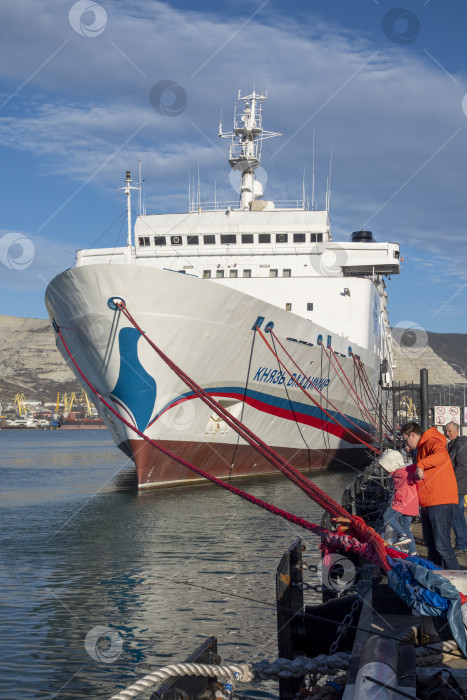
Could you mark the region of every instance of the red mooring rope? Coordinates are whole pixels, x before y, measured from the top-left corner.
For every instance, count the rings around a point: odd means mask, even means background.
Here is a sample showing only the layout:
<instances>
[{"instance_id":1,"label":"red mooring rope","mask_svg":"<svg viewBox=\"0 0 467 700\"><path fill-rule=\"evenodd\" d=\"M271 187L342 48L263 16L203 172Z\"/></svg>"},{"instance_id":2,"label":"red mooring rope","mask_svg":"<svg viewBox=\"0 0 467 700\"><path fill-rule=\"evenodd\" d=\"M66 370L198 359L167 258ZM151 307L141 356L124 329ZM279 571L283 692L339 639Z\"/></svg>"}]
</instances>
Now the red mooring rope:
<instances>
[{"instance_id":1,"label":"red mooring rope","mask_svg":"<svg viewBox=\"0 0 467 700\"><path fill-rule=\"evenodd\" d=\"M356 365L360 380L368 396L368 392L365 387L365 383L373 397L373 408L376 414L378 404L378 400L369 380L365 367L361 359L357 358L352 353L353 360ZM391 432L392 428L389 424L386 418L384 418L385 427L387 431ZM371 398L370 401L371 404Z\"/></svg>"},{"instance_id":2,"label":"red mooring rope","mask_svg":"<svg viewBox=\"0 0 467 700\"><path fill-rule=\"evenodd\" d=\"M116 305L159 355L173 370L199 397L219 414L245 439L267 459L322 507L333 515L348 518L355 533L369 546L365 546L355 538L355 545L366 558L382 567L385 571L389 570L384 542L381 537L360 518L349 513L324 492L264 443L239 421L225 411L222 406L199 387L149 339L122 303L116 302ZM261 500L228 484L180 458L154 441L120 415L91 383L84 374L74 359L58 326L54 320L54 327L62 342L67 353L80 375L92 391L113 414L130 429L161 452L188 469L245 499L300 526L324 536L328 546L342 546L334 539L334 534ZM353 547L348 540L347 548ZM343 536L337 534L337 539Z\"/></svg>"},{"instance_id":3,"label":"red mooring rope","mask_svg":"<svg viewBox=\"0 0 467 700\"><path fill-rule=\"evenodd\" d=\"M268 342L261 330L258 327L256 330L279 363L294 382L313 403L326 415L349 435L357 439L359 442L378 454L381 453L379 449L363 440L348 428L347 428L331 414L304 389L290 372L280 359L277 354ZM317 389L322 397L327 400L321 392ZM277 336L273 335L271 331L269 331L276 340ZM338 412L343 415L339 410ZM280 346L284 349L282 345ZM349 419L351 423L353 422Z\"/></svg>"},{"instance_id":4,"label":"red mooring rope","mask_svg":"<svg viewBox=\"0 0 467 700\"><path fill-rule=\"evenodd\" d=\"M363 541L371 541L374 547L379 554L381 562L386 562L385 545L380 535L366 525L362 518L350 514L327 494L314 484L251 431L240 421L233 416L220 404L214 398L210 396L199 386L158 347L146 334L141 328L128 310L125 303L117 300L115 304L130 322L144 337L149 344L174 372L209 406L224 418L225 422L229 425L252 446L260 452L271 464L277 468L324 509L334 515L349 518L355 531Z\"/></svg>"},{"instance_id":5,"label":"red mooring rope","mask_svg":"<svg viewBox=\"0 0 467 700\"><path fill-rule=\"evenodd\" d=\"M362 412L362 408L376 428L378 425L377 420L372 415L356 391L347 375L338 360L332 348L329 348L330 352L328 356L326 349L322 341L317 342L322 348L332 365L334 370L349 394L361 412ZM332 363L332 358L333 356L340 370L341 374L338 373L335 367ZM343 380L342 376L344 377L349 387L358 401L356 402Z\"/></svg>"},{"instance_id":6,"label":"red mooring rope","mask_svg":"<svg viewBox=\"0 0 467 700\"><path fill-rule=\"evenodd\" d=\"M374 435L363 429L351 419L340 411L330 400L330 399L321 392L318 387L314 385L314 387L318 394L347 421L356 427L359 432L367 435L370 439L374 439ZM301 368L296 362L272 330L268 331L301 374L302 376L306 376L305 372ZM296 379L292 376L295 382L304 393L308 395L305 389L298 383ZM358 437L354 432L349 431L353 436Z\"/></svg>"},{"instance_id":7,"label":"red mooring rope","mask_svg":"<svg viewBox=\"0 0 467 700\"><path fill-rule=\"evenodd\" d=\"M243 423L231 414L182 370L157 346L147 336L124 305L117 303L122 312L132 324L144 337L150 345L182 381L193 390L202 401L223 418L225 422L262 455L268 461L288 477L306 493L335 516L349 517L349 514L323 491L313 484L299 471L273 450L270 446L265 443Z\"/></svg>"}]
</instances>

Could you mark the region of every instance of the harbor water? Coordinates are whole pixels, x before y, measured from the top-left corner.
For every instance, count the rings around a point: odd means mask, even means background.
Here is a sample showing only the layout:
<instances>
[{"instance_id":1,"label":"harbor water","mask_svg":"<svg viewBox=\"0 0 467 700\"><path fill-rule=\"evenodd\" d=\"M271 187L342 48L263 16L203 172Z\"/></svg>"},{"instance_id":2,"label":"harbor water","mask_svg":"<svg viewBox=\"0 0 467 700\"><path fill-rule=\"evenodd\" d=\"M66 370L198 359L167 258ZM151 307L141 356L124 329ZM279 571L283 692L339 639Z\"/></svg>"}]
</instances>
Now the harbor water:
<instances>
[{"instance_id":1,"label":"harbor water","mask_svg":"<svg viewBox=\"0 0 467 700\"><path fill-rule=\"evenodd\" d=\"M143 675L170 662L184 660L207 636L217 635L220 653L224 661L249 662L276 658L275 569L284 550L298 534L308 544L305 559L309 564L319 562L316 537L210 484L137 493L132 465L116 448L106 431L24 431L0 431L1 513L2 530L0 622L0 697L18 700L37 698L106 698ZM320 522L322 510L281 475L258 479L243 479L235 483L261 498L314 522ZM313 481L337 500L355 472L344 468L313 473ZM249 689L248 696L265 697L276 696L275 684Z\"/></svg>"}]
</instances>

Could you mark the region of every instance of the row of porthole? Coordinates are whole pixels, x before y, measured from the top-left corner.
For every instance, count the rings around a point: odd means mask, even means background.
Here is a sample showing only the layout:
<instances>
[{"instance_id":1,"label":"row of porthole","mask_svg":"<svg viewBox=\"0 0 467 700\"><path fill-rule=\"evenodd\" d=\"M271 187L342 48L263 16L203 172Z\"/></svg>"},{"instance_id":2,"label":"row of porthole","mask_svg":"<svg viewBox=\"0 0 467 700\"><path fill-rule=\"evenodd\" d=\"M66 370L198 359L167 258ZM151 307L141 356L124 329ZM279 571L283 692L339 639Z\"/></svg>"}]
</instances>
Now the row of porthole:
<instances>
[{"instance_id":1,"label":"row of porthole","mask_svg":"<svg viewBox=\"0 0 467 700\"><path fill-rule=\"evenodd\" d=\"M200 235L187 235L185 238L180 235L168 236L154 236L154 245L158 247L169 245L176 246L183 245L183 239L186 238L186 245L200 245ZM275 243L289 243L289 233L268 234L257 234L257 242L265 244L272 242L272 235ZM220 234L220 245L226 245L237 244L237 234ZM203 245L216 245L216 235L212 234L202 235ZM307 243L307 237L306 233L293 233L293 243ZM254 234L241 234L241 244L253 244L255 241ZM151 245L150 236L138 236L138 245L144 247ZM323 241L323 233L311 233L309 242L314 243ZM167 238L171 238L169 244Z\"/></svg>"},{"instance_id":2,"label":"row of porthole","mask_svg":"<svg viewBox=\"0 0 467 700\"><path fill-rule=\"evenodd\" d=\"M313 346L313 343L301 340L296 339L291 337L287 337L286 340L310 346ZM353 354L351 345L348 348L348 355L337 351L333 351L335 355L342 357L352 356ZM324 347L323 339L323 335L319 334L317 337L317 344ZM331 335L327 335L327 342L326 346L328 349L332 347L332 339Z\"/></svg>"},{"instance_id":3,"label":"row of porthole","mask_svg":"<svg viewBox=\"0 0 467 700\"><path fill-rule=\"evenodd\" d=\"M262 325L265 319L266 318L262 316L258 316L255 322L252 327L252 331L261 328ZM286 340L299 343L310 346L313 346L313 343L296 339L291 337L287 337ZM269 320L266 324L264 329L265 333L269 333L274 327L274 322ZM323 334L318 334L317 339L317 344L324 347L323 338ZM331 349L332 343L332 336L327 334L327 342L326 347ZM351 356L353 355L352 347L350 345L348 348L348 356ZM345 354L335 351L333 353L342 357L348 357ZM360 356L355 355L356 358Z\"/></svg>"},{"instance_id":4,"label":"row of porthole","mask_svg":"<svg viewBox=\"0 0 467 700\"><path fill-rule=\"evenodd\" d=\"M288 302L286 303L285 304L285 310L287 311L291 311L292 309L292 303ZM309 311L313 311L313 303L311 302L307 302L307 306L306 310Z\"/></svg>"},{"instance_id":5,"label":"row of porthole","mask_svg":"<svg viewBox=\"0 0 467 700\"><path fill-rule=\"evenodd\" d=\"M224 269L215 269L215 278L225 278L225 273ZM252 278L252 269L243 269L242 274L243 278ZM279 269L269 269L269 277L275 278L279 276ZM238 278L238 269L229 269L229 278ZM291 269L282 269L282 277L291 277ZM203 278L212 278L212 270L203 270Z\"/></svg>"}]
</instances>

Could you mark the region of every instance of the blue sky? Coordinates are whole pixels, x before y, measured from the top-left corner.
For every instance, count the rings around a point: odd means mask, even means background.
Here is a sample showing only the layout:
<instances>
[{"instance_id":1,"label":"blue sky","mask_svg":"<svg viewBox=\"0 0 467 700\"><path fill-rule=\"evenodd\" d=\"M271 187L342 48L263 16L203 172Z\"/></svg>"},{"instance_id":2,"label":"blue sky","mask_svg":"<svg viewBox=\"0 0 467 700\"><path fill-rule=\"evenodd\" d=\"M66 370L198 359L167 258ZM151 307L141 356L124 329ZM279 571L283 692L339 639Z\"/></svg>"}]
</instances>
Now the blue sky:
<instances>
[{"instance_id":1,"label":"blue sky","mask_svg":"<svg viewBox=\"0 0 467 700\"><path fill-rule=\"evenodd\" d=\"M203 2L142 0L105 2L49 0L17 0L0 7L0 127L2 214L0 229L0 314L46 318L43 294L48 280L73 264L76 248L120 245L125 238L124 201L120 188L127 168L137 177L138 161L142 161L145 203L148 213L186 210L188 174L195 175L199 159L202 199L211 199L215 182L218 198L234 199L226 157L227 143L216 138L221 108L225 130L231 127L233 103L238 91L268 88L269 98L264 107L264 128L284 134L264 144L262 164L268 178L265 196L269 199L296 199L301 196L303 168L310 193L313 131L316 151L316 200L323 205L331 148L333 153L331 216L334 239L345 240L359 227L372 229L377 241L399 241L404 259L401 275L388 281L390 324L416 324L430 331L462 332L466 331L467 249L466 163L467 159L467 9L464 0L404 2L403 8L385 0L326 0ZM174 115L168 115L172 93L163 91L165 80L180 86Z\"/></svg>"}]
</instances>

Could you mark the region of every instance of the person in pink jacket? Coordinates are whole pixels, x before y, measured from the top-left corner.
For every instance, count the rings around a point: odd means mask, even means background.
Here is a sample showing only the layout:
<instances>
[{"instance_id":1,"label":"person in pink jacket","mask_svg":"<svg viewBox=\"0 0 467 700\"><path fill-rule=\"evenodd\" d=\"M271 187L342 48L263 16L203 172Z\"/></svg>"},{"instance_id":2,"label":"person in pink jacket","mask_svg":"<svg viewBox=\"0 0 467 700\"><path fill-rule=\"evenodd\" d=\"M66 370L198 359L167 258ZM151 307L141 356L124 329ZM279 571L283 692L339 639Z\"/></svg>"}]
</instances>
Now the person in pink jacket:
<instances>
[{"instance_id":1,"label":"person in pink jacket","mask_svg":"<svg viewBox=\"0 0 467 700\"><path fill-rule=\"evenodd\" d=\"M392 528L396 534L397 540L392 544L397 547L407 544L410 555L416 554L416 547L411 528L412 517L419 514L419 499L415 476L416 467L414 464L406 465L402 454L395 450L387 450L380 456L379 464L392 476L394 489L393 499L391 505L385 512L383 516L384 523Z\"/></svg>"}]
</instances>

